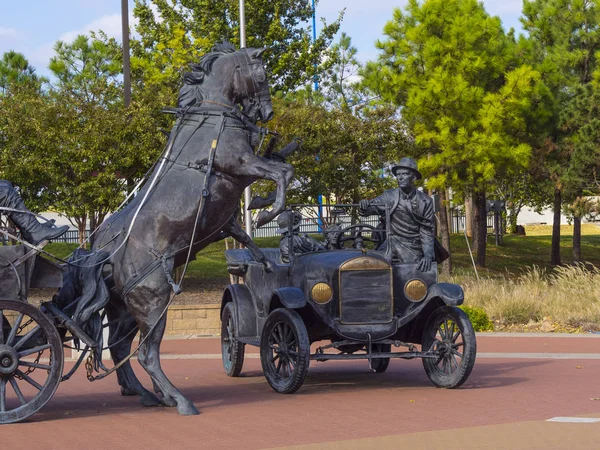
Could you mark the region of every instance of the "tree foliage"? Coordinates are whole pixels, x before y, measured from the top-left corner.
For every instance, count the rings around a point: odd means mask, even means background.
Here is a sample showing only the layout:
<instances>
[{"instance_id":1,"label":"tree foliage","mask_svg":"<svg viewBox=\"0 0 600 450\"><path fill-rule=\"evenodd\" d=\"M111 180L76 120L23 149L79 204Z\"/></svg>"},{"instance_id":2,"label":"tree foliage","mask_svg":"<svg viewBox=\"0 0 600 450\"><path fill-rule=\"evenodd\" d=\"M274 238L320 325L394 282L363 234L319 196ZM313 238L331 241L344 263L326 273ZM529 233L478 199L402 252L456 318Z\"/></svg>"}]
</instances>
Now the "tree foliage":
<instances>
[{"instance_id":1,"label":"tree foliage","mask_svg":"<svg viewBox=\"0 0 600 450\"><path fill-rule=\"evenodd\" d=\"M542 146L543 163L550 178L554 181L555 198L555 209L560 207L560 201L569 205L577 199L591 182L591 175L597 166L597 152L592 143L594 139L590 134L591 128L586 126L586 121L593 113L595 99L594 88L589 86L598 70L598 51L600 47L600 10L595 0L525 0L523 8L523 26L530 36L531 58L542 74L544 82L555 97L553 112L555 125L550 129ZM559 240L560 227L554 226L552 262L556 264L560 263ZM579 259L580 251L576 248L580 243L579 219L575 216L574 247L573 251L575 259ZM555 218L560 218L559 211L555 211Z\"/></svg>"},{"instance_id":2,"label":"tree foliage","mask_svg":"<svg viewBox=\"0 0 600 450\"><path fill-rule=\"evenodd\" d=\"M235 0L225 0L217 2L213 0L136 0L134 14L139 20L136 30L141 36L132 43L132 67L138 78L149 82L166 83L177 87L183 73L188 70L189 63L195 62L218 41L228 40L239 47L239 2ZM288 92L308 82L322 69L333 37L338 30L341 18L331 24L324 23L316 41L312 42L312 32L306 25L312 16L311 6L304 0L256 0L246 3L247 47L268 47L264 57L267 70L271 75L271 84L274 91Z\"/></svg>"},{"instance_id":3,"label":"tree foliage","mask_svg":"<svg viewBox=\"0 0 600 450\"><path fill-rule=\"evenodd\" d=\"M505 170L526 166L531 148L519 138L527 126L523 116L531 105L531 97L539 75L529 66L517 66L514 53L516 44L503 30L498 17L490 17L479 2L472 0L430 0L423 2L411 0L404 14L399 8L394 13L394 19L385 25L386 40L376 43L381 52L378 61L369 64L365 73L368 85L384 98L402 107L402 114L410 125L423 156L419 165L428 177L428 187L440 189L450 185L456 192L485 189L495 178L500 168Z\"/></svg>"},{"instance_id":4,"label":"tree foliage","mask_svg":"<svg viewBox=\"0 0 600 450\"><path fill-rule=\"evenodd\" d=\"M418 164L427 178L427 187L441 190L451 186L458 195L473 192L483 196L499 177L527 166L531 149L524 139L527 132L526 112L531 108L539 74L529 66L519 64L516 55L516 44L513 38L505 33L498 17L489 17L480 2L473 0L410 0L405 12L396 8L393 19L384 28L385 40L377 43L380 53L378 61L369 63L365 72L367 84L383 98L402 107L402 114L410 126L421 156ZM478 250L480 264L484 264L485 242L484 238Z\"/></svg>"},{"instance_id":5,"label":"tree foliage","mask_svg":"<svg viewBox=\"0 0 600 450\"><path fill-rule=\"evenodd\" d=\"M26 57L22 54L11 50L3 54L0 64L0 94L5 94L9 91L11 87L22 86L25 84L31 84L38 88L47 80L43 77L39 77L35 72L35 70L30 64Z\"/></svg>"}]
</instances>

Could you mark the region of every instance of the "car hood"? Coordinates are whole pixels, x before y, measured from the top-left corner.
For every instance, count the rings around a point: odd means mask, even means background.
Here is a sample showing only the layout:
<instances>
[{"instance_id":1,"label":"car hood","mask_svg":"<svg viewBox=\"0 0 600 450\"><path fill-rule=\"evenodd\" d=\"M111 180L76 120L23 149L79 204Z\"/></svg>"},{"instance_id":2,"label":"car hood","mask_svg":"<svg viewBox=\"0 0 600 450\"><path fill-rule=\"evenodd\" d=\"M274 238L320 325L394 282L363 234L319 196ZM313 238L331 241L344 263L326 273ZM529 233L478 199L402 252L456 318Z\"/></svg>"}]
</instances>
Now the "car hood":
<instances>
[{"instance_id":1,"label":"car hood","mask_svg":"<svg viewBox=\"0 0 600 450\"><path fill-rule=\"evenodd\" d=\"M300 275L315 279L318 278L323 279L327 279L336 272L340 265L347 261L361 257L367 257L385 261L385 259L382 253L372 251L365 253L359 250L334 250L330 251L325 251L308 253L295 256L293 267L293 276Z\"/></svg>"}]
</instances>

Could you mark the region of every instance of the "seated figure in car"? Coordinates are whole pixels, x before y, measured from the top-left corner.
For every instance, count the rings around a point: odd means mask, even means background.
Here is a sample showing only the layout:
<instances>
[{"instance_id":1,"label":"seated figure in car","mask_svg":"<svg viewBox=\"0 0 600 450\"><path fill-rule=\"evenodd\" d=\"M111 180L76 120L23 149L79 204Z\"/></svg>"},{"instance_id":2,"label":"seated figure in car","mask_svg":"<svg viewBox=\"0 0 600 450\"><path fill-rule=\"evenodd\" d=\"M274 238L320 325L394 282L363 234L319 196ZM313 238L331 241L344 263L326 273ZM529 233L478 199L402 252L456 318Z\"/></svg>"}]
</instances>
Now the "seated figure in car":
<instances>
[{"instance_id":1,"label":"seated figure in car","mask_svg":"<svg viewBox=\"0 0 600 450\"><path fill-rule=\"evenodd\" d=\"M289 259L290 249L289 251L290 238L289 233L293 233L291 238L293 247L292 249L294 254L298 254L324 250L327 249L318 241L310 237L306 234L299 234L298 232L302 218L301 214L295 211L285 211L278 216L277 220L278 228L277 232L281 234L280 247L281 259L283 263L289 263ZM289 230L289 225L292 221L292 230Z\"/></svg>"}]
</instances>

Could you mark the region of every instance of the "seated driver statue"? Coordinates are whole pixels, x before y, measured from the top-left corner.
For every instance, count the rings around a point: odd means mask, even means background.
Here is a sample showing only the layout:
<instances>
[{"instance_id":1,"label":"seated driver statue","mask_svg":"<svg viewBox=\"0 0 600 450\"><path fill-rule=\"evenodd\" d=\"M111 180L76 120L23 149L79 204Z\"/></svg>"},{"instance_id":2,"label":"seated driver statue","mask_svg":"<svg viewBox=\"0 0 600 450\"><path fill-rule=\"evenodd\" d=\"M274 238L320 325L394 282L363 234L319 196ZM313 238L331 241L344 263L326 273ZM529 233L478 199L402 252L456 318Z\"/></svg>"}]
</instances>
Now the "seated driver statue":
<instances>
[{"instance_id":1,"label":"seated driver statue","mask_svg":"<svg viewBox=\"0 0 600 450\"><path fill-rule=\"evenodd\" d=\"M297 232L300 226L302 217L301 214L295 211L285 211L278 216L277 223L279 228L277 232L282 234L282 237L280 241L280 247L281 259L283 263L289 263L289 237L290 229L289 231L290 218L293 224L292 227L292 237L293 253L297 254L325 250L325 247L318 241L310 237L306 234L300 234Z\"/></svg>"},{"instance_id":2,"label":"seated driver statue","mask_svg":"<svg viewBox=\"0 0 600 450\"><path fill-rule=\"evenodd\" d=\"M403 263L418 264L418 270L424 272L429 271L435 258L434 251L434 218L433 201L428 195L416 189L414 185L415 180L423 178L417 168L417 164L412 158L404 157L391 169L398 182L398 188L388 190L378 197L372 200L360 200L359 205L359 215L366 216L377 214L385 220L386 214L386 207L389 207L390 215L390 234L378 250L385 251L391 251L392 259Z\"/></svg>"},{"instance_id":3,"label":"seated driver statue","mask_svg":"<svg viewBox=\"0 0 600 450\"><path fill-rule=\"evenodd\" d=\"M55 227L52 220L43 224L37 221L36 217L27 209L23 201L10 182L4 180L0 180L0 207L9 208L23 212L8 211L0 209L0 213L2 213L9 217L19 228L23 239L33 245L36 245L42 241L54 239L62 235L68 230L68 226Z\"/></svg>"}]
</instances>

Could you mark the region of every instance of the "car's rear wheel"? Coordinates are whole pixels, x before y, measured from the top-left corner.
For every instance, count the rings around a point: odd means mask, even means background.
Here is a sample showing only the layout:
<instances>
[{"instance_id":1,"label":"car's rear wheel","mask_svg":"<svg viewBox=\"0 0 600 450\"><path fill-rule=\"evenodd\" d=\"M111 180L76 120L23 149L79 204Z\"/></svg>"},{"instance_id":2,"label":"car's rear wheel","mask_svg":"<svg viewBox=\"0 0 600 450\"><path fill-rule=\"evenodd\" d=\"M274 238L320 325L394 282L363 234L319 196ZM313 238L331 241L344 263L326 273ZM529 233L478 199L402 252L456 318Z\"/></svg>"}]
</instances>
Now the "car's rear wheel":
<instances>
[{"instance_id":1,"label":"car's rear wheel","mask_svg":"<svg viewBox=\"0 0 600 450\"><path fill-rule=\"evenodd\" d=\"M261 338L260 349L261 363L265 377L272 388L279 393L289 394L297 391L302 385L307 374L310 361L310 344L306 328L300 316L295 310L280 308L271 312L265 323Z\"/></svg>"},{"instance_id":2,"label":"car's rear wheel","mask_svg":"<svg viewBox=\"0 0 600 450\"><path fill-rule=\"evenodd\" d=\"M371 361L371 369L376 373L381 373L385 372L388 367L390 362L390 358L373 358ZM391 344L374 344L372 348L373 352L382 353L387 353L391 352Z\"/></svg>"},{"instance_id":3,"label":"car's rear wheel","mask_svg":"<svg viewBox=\"0 0 600 450\"><path fill-rule=\"evenodd\" d=\"M427 375L432 382L439 387L456 388L462 385L468 378L473 368L476 357L476 339L474 330L468 317L463 311L456 307L440 307L430 316L423 332L422 351L430 351L437 354L437 358L423 358L423 364Z\"/></svg>"},{"instance_id":4,"label":"car's rear wheel","mask_svg":"<svg viewBox=\"0 0 600 450\"><path fill-rule=\"evenodd\" d=\"M222 315L221 340L222 348L222 360L224 369L227 375L231 377L236 377L240 375L244 360L245 348L245 344L236 340L235 336L236 332L235 327L236 322L235 311L235 307L233 303L229 302L224 307Z\"/></svg>"}]
</instances>

